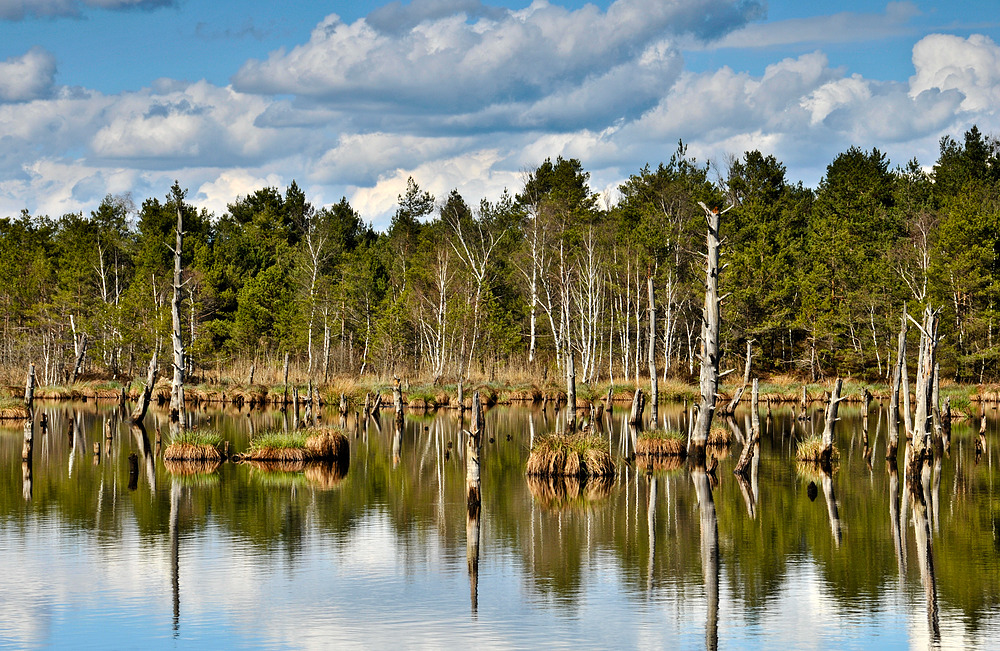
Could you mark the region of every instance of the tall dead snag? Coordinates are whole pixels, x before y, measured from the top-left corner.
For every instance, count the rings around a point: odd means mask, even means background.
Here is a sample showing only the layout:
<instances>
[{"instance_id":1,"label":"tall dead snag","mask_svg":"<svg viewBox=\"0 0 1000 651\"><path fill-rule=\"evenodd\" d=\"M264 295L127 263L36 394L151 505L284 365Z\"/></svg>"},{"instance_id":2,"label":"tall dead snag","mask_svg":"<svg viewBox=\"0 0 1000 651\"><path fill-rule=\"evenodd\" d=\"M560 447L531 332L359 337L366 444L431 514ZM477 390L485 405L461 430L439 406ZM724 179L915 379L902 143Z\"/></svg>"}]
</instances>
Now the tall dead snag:
<instances>
[{"instance_id":1,"label":"tall dead snag","mask_svg":"<svg viewBox=\"0 0 1000 651\"><path fill-rule=\"evenodd\" d=\"M897 356L892 378L892 390L889 405L888 430L888 439L886 453L886 459L891 462L895 461L898 447L899 431L899 406L902 375L905 371L906 343L906 318L904 314L898 340Z\"/></svg>"},{"instance_id":2,"label":"tall dead snag","mask_svg":"<svg viewBox=\"0 0 1000 651\"><path fill-rule=\"evenodd\" d=\"M566 431L573 431L576 427L577 411L576 388L576 379L573 367L573 354L570 352L568 365L569 371L567 378L567 420Z\"/></svg>"},{"instance_id":3,"label":"tall dead snag","mask_svg":"<svg viewBox=\"0 0 1000 651\"><path fill-rule=\"evenodd\" d=\"M720 241L719 236L720 214L718 210L711 210L703 203L699 203L705 212L707 220L706 288L705 293L705 303L702 317L701 348L700 399L697 421L692 433L690 454L696 463L703 462L705 455L705 448L711 428L718 388L719 366L720 299L718 294Z\"/></svg>"},{"instance_id":4,"label":"tall dead snag","mask_svg":"<svg viewBox=\"0 0 1000 651\"><path fill-rule=\"evenodd\" d=\"M480 453L483 434L484 422L479 392L475 391L473 396L472 417L470 425L471 430L466 433L467 447L466 456L467 504L470 514L474 508L478 514L481 497Z\"/></svg>"},{"instance_id":5,"label":"tall dead snag","mask_svg":"<svg viewBox=\"0 0 1000 651\"><path fill-rule=\"evenodd\" d=\"M651 419L654 424L658 419L658 387L655 351L656 334L655 333L656 313L653 278L653 269L648 269L647 274L648 316L648 364L650 379L650 393Z\"/></svg>"},{"instance_id":6,"label":"tall dead snag","mask_svg":"<svg viewBox=\"0 0 1000 651\"><path fill-rule=\"evenodd\" d=\"M937 313L928 306L925 306L922 324L918 324L913 318L909 317L917 326L921 333L915 392L916 400L913 422L911 470L910 476L918 478L931 442L931 433L933 386L933 379L937 342Z\"/></svg>"},{"instance_id":7,"label":"tall dead snag","mask_svg":"<svg viewBox=\"0 0 1000 651\"><path fill-rule=\"evenodd\" d=\"M178 419L181 412L184 408L184 391L183 387L185 364L185 357L183 344L181 336L181 317L180 313L182 294L181 274L182 265L183 223L182 209L184 194L176 183L172 188L172 197L175 203L177 216L175 242L175 246L172 250L174 256L173 295L171 304L172 326L173 372L171 391L170 411L172 419Z\"/></svg>"},{"instance_id":8,"label":"tall dead snag","mask_svg":"<svg viewBox=\"0 0 1000 651\"><path fill-rule=\"evenodd\" d=\"M401 390L401 381L399 377L394 378L393 396L394 402L395 418L397 422L402 423L404 418L402 393Z\"/></svg>"},{"instance_id":9,"label":"tall dead snag","mask_svg":"<svg viewBox=\"0 0 1000 651\"><path fill-rule=\"evenodd\" d=\"M36 384L36 377L34 363L30 363L29 370L26 379L26 385L24 397L24 403L26 408L30 411L33 407L34 391Z\"/></svg>"},{"instance_id":10,"label":"tall dead snag","mask_svg":"<svg viewBox=\"0 0 1000 651\"><path fill-rule=\"evenodd\" d=\"M844 398L841 397L842 384L842 379L837 378L833 388L826 412L826 419L822 436L822 444L821 463L827 466L831 463L833 456L834 439L833 437L835 424L838 419L839 404Z\"/></svg>"},{"instance_id":11,"label":"tall dead snag","mask_svg":"<svg viewBox=\"0 0 1000 651\"><path fill-rule=\"evenodd\" d=\"M139 424L144 420L150 401L154 384L156 379L156 371L159 351L155 350L149 364L147 373L146 384L139 399L130 416L130 420L132 424Z\"/></svg>"}]
</instances>

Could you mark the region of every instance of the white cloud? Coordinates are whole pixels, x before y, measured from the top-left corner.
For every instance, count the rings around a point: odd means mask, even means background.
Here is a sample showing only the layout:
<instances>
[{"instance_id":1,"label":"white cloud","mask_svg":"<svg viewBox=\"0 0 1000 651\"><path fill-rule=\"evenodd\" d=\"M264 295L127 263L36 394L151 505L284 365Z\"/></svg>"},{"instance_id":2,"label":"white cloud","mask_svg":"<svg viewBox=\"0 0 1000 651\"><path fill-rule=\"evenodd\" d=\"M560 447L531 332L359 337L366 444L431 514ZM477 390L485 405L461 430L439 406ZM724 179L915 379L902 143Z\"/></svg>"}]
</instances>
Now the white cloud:
<instances>
[{"instance_id":1,"label":"white cloud","mask_svg":"<svg viewBox=\"0 0 1000 651\"><path fill-rule=\"evenodd\" d=\"M22 56L11 57L0 63L0 102L16 102L32 100L47 97L52 92L54 76L56 71L56 61L54 56L40 47L34 47Z\"/></svg>"},{"instance_id":2,"label":"white cloud","mask_svg":"<svg viewBox=\"0 0 1000 651\"><path fill-rule=\"evenodd\" d=\"M204 208L217 215L221 215L226 212L228 204L235 202L238 197L245 197L264 187L270 187L283 188L286 183L278 174L268 174L265 178L244 169L229 169L221 172L215 179L201 184L190 200L200 208Z\"/></svg>"},{"instance_id":3,"label":"white cloud","mask_svg":"<svg viewBox=\"0 0 1000 651\"><path fill-rule=\"evenodd\" d=\"M248 61L232 79L238 91L311 97L338 109L406 115L411 121L422 116L482 115L505 118L511 126L520 127L517 117L523 115L530 126L580 124L595 117L634 115L653 99L651 93L671 84L679 66L676 52L665 39L684 34L706 39L743 25L760 14L759 3L730 0L699 0L695 2L662 2L658 0L618 0L604 13L591 4L573 11L538 0L521 12L488 12L472 21L466 13L442 13L438 8L476 4L463 2L420 3L420 21L400 34L378 30L363 18L348 25L332 14L314 30L307 44L273 53L266 61ZM618 99L621 87L633 89L628 103Z\"/></svg>"},{"instance_id":4,"label":"white cloud","mask_svg":"<svg viewBox=\"0 0 1000 651\"><path fill-rule=\"evenodd\" d=\"M931 89L956 90L964 95L962 109L966 111L993 113L1000 98L1000 48L988 36L972 35L966 39L952 35L934 34L924 38L914 46L913 59L916 73L910 80L911 94L915 95Z\"/></svg>"}]
</instances>

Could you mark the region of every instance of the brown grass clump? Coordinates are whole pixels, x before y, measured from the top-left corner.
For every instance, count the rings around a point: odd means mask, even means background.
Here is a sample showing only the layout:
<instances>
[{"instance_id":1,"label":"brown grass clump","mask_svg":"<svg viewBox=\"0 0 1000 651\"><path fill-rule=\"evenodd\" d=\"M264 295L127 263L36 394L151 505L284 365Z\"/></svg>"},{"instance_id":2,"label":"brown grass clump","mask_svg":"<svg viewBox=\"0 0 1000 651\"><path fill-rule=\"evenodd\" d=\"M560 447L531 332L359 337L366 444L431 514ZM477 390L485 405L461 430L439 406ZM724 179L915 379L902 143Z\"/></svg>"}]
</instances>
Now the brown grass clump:
<instances>
[{"instance_id":1,"label":"brown grass clump","mask_svg":"<svg viewBox=\"0 0 1000 651\"><path fill-rule=\"evenodd\" d=\"M16 399L3 399L0 403L0 420L24 420L28 418L29 414L28 410L23 403Z\"/></svg>"},{"instance_id":2,"label":"brown grass clump","mask_svg":"<svg viewBox=\"0 0 1000 651\"><path fill-rule=\"evenodd\" d=\"M339 430L330 428L324 429L314 429L306 430L306 437L305 447L309 455L309 460L323 460L342 459L347 457L349 453L349 443L345 434Z\"/></svg>"},{"instance_id":3,"label":"brown grass clump","mask_svg":"<svg viewBox=\"0 0 1000 651\"><path fill-rule=\"evenodd\" d=\"M658 430L643 433L638 439L636 445L636 455L643 456L663 457L667 456L683 458L686 454L686 441L684 435L677 431L672 430L668 431Z\"/></svg>"},{"instance_id":4,"label":"brown grass clump","mask_svg":"<svg viewBox=\"0 0 1000 651\"><path fill-rule=\"evenodd\" d=\"M215 472L221 465L221 459L203 459L199 460L187 459L181 460L164 458L164 466L171 475L189 475L210 474Z\"/></svg>"},{"instance_id":5,"label":"brown grass clump","mask_svg":"<svg viewBox=\"0 0 1000 651\"><path fill-rule=\"evenodd\" d=\"M194 461L198 462L211 461L222 461L222 453L216 446L205 444L196 444L185 442L176 442L170 444L165 450L163 455L165 461Z\"/></svg>"},{"instance_id":6,"label":"brown grass clump","mask_svg":"<svg viewBox=\"0 0 1000 651\"><path fill-rule=\"evenodd\" d=\"M251 442L251 448L247 456L248 460L264 462L299 463L316 460L330 460L346 457L349 450L347 437L339 430L331 429L311 429L305 431L289 433L275 432L264 433Z\"/></svg>"},{"instance_id":7,"label":"brown grass clump","mask_svg":"<svg viewBox=\"0 0 1000 651\"><path fill-rule=\"evenodd\" d=\"M616 470L610 455L604 448L605 444L601 439L583 434L571 435L554 434L541 438L531 450L527 464L526 474L534 476L563 477L590 477L613 476Z\"/></svg>"},{"instance_id":8,"label":"brown grass clump","mask_svg":"<svg viewBox=\"0 0 1000 651\"><path fill-rule=\"evenodd\" d=\"M611 492L614 482L611 477L593 477L583 480L576 477L545 477L529 475L526 479L529 490L535 500L539 502L545 509L560 510L565 508L580 507L585 507L590 503L606 498Z\"/></svg>"},{"instance_id":9,"label":"brown grass clump","mask_svg":"<svg viewBox=\"0 0 1000 651\"><path fill-rule=\"evenodd\" d=\"M822 438L818 436L814 436L799 442L796 452L796 458L800 461L805 461L818 463L822 460L824 448ZM836 447L833 447L830 461L836 461L839 457L839 452Z\"/></svg>"},{"instance_id":10,"label":"brown grass clump","mask_svg":"<svg viewBox=\"0 0 1000 651\"><path fill-rule=\"evenodd\" d=\"M710 431L706 444L710 446L727 446L731 444L733 437L732 433L728 428L721 426L714 426Z\"/></svg>"}]
</instances>

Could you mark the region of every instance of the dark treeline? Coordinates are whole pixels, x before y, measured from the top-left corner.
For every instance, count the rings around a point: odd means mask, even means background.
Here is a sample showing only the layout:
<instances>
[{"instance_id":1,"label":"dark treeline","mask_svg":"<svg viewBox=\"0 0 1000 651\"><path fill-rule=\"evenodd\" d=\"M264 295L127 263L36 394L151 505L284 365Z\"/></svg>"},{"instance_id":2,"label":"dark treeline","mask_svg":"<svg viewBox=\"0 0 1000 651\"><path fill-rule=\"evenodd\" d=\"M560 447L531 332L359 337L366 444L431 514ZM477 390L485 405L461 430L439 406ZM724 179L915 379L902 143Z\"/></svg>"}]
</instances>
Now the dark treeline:
<instances>
[{"instance_id":1,"label":"dark treeline","mask_svg":"<svg viewBox=\"0 0 1000 651\"><path fill-rule=\"evenodd\" d=\"M755 368L764 373L794 373L811 380L838 374L876 380L889 374L903 305L916 314L927 301L941 310L941 375L965 381L997 380L997 346L993 338L1000 280L1000 143L973 128L960 139L944 138L930 174L915 161L893 168L883 152L851 148L834 158L815 191L790 181L780 161L752 150L717 172L688 156L683 143L666 163L642 169L628 179L611 201L599 201L579 160L557 158L525 174L524 186L493 201L471 202L455 191L437 200L411 179L386 232L378 233L346 202L315 209L294 182L283 192L267 187L233 202L223 216L198 212L184 200L184 341L195 378L255 363L276 367L288 352L310 379L361 373L418 373L432 380L513 371L556 378L572 350L580 381L635 381L649 374L649 333L654 335L657 374L686 378L695 373L703 289L704 205L717 210L732 206L723 216L723 350L737 367L748 339L754 342ZM165 200L148 199L137 208L128 196L109 196L89 215L69 214L56 218L29 215L0 219L0 304L3 310L1 364L11 377L35 361L46 384L65 382L83 352L89 368L118 378L138 375L154 349L168 341L172 243L180 188L173 188Z\"/></svg>"}]
</instances>

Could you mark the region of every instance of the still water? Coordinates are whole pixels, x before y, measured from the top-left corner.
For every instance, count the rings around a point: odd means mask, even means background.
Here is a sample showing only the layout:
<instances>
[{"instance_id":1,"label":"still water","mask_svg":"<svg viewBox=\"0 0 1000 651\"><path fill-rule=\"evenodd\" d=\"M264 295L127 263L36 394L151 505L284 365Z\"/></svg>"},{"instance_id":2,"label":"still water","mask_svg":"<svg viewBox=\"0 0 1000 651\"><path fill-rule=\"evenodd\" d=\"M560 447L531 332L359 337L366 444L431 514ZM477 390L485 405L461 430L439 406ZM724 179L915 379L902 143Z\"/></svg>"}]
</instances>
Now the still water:
<instances>
[{"instance_id":1,"label":"still water","mask_svg":"<svg viewBox=\"0 0 1000 651\"><path fill-rule=\"evenodd\" d=\"M410 413L399 435L391 420L345 423L351 446L350 468L270 471L244 464L224 464L211 474L170 474L159 455L155 430L168 431L164 413L150 412L144 433L119 423L114 404L42 403L49 431L37 430L32 465L21 465L21 427L0 423L0 604L0 646L18 648L364 647L815 648L996 648L1000 639L1000 489L996 455L996 411L989 412L987 449L977 460L974 449L978 427L956 422L948 455L935 460L922 494L911 495L901 471L891 475L885 463L886 416L874 405L868 421L869 456L865 452L861 411L843 406L836 432L841 464L831 478L794 462L795 441L822 428L822 413L800 422L786 409L766 422L751 479L740 482L731 474L742 446L737 441L721 456L713 478L679 468L645 468L627 460L630 438L619 409L600 427L621 469L615 482L580 486L527 481L523 473L531 439L556 428L556 417L537 408L499 407L489 410L482 458L483 498L480 521L471 521L466 510L464 446L456 412ZM189 415L196 424L223 429L233 451L244 451L255 432L289 426L286 413L206 409ZM666 407L665 421L685 428L682 406ZM139 456L139 475L129 479L129 453ZM732 425L740 436L745 415L739 411ZM105 423L111 419L114 438L105 446ZM335 425L340 418L331 410L323 419Z\"/></svg>"}]
</instances>

